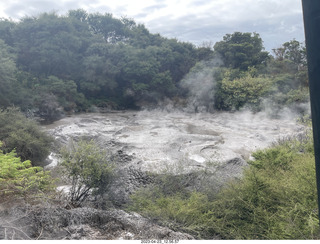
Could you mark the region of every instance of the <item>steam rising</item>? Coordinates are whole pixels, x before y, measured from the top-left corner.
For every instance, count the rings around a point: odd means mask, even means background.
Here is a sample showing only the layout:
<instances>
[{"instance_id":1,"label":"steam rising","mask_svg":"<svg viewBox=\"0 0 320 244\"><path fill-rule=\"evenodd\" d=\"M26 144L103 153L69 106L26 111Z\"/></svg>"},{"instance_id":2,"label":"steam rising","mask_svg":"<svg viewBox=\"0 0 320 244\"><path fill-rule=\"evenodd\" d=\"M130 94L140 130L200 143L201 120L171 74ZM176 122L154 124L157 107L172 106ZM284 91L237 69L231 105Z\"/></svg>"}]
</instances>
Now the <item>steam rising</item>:
<instances>
[{"instance_id":1,"label":"steam rising","mask_svg":"<svg viewBox=\"0 0 320 244\"><path fill-rule=\"evenodd\" d=\"M185 105L182 109L182 111L190 113L200 113L207 112L214 113L214 102L216 82L215 78L215 74L223 64L221 60L217 57L209 61L203 61L197 64L186 76L180 83L181 88L187 91L187 97ZM270 97L261 98L260 109L259 116L267 117L275 119L285 120L289 119L294 120L300 117L311 114L310 107L310 102L299 103L295 103L288 106L281 104L277 104L274 97L270 95ZM239 112L244 112L245 115L251 114L249 106L245 105ZM293 79L292 82L287 82L290 84L295 82ZM277 93L281 94L280 89ZM272 89L279 89L275 87ZM168 110L172 112L174 110Z\"/></svg>"},{"instance_id":2,"label":"steam rising","mask_svg":"<svg viewBox=\"0 0 320 244\"><path fill-rule=\"evenodd\" d=\"M272 119L263 112L254 114L249 111L244 111L232 113L227 112L205 113L186 113L181 111L167 112L158 110L148 111L138 111L117 112L102 114L84 114L65 118L50 126L51 133L61 142L66 143L71 138L79 138L87 136L96 140L105 148L109 148L117 152L118 150L135 158L129 164L143 171L159 172L168 165L178 174L206 168L210 162L216 162L217 170L229 168L223 171L226 175L222 177L237 175L252 152L260 148L265 148L277 140L302 131L303 127L290 118L278 119ZM176 166L181 164L181 168Z\"/></svg>"},{"instance_id":3,"label":"steam rising","mask_svg":"<svg viewBox=\"0 0 320 244\"><path fill-rule=\"evenodd\" d=\"M118 151L133 158L129 166L135 167L142 171L159 173L165 168L174 168L173 173L178 174L195 171L202 169L213 168L224 178L238 175L253 151L270 146L274 142L280 139L300 133L306 128L295 121L298 115L309 113L310 108L309 104L300 104L295 106L283 108L275 107L271 99L264 99L261 104L262 111L254 113L248 108L244 108L240 111L232 112L214 111L215 79L215 73L222 63L218 58L209 61L198 63L180 83L180 87L185 90L187 96L185 100L174 101L169 99L159 102L156 109L150 110L117 112L102 114L91 114L79 115L63 119L51 128L53 135L64 143L73 137L81 137L85 135L98 140L104 148L111 148L114 152ZM214 167L209 165L214 162Z\"/></svg>"},{"instance_id":4,"label":"steam rising","mask_svg":"<svg viewBox=\"0 0 320 244\"><path fill-rule=\"evenodd\" d=\"M197 64L185 78L181 81L180 86L188 91L187 106L185 109L186 112L213 112L214 98L214 86L215 88L214 72L216 71L216 67L219 67L223 62L217 58L210 61L205 61Z\"/></svg>"}]
</instances>

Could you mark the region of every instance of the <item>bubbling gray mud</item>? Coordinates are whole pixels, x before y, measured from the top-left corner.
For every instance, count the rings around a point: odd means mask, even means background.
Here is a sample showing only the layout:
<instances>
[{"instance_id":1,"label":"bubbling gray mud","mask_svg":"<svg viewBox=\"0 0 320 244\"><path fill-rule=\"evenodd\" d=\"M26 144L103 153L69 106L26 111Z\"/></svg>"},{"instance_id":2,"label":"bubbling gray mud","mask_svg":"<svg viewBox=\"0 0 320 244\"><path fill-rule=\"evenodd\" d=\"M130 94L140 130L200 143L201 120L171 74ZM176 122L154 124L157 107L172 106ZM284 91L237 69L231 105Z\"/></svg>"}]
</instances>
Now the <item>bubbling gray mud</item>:
<instances>
[{"instance_id":1,"label":"bubbling gray mud","mask_svg":"<svg viewBox=\"0 0 320 244\"><path fill-rule=\"evenodd\" d=\"M228 162L234 162L235 159L242 162L239 167L238 172L245 161L249 159L253 151L268 147L273 142L303 130L303 126L296 123L292 117L281 119L270 119L263 113L253 114L249 112L240 112L230 113L224 112L195 114L180 112L171 113L162 111L127 111L125 112L97 113L81 114L68 117L45 127L57 140L65 144L72 138L76 139L85 136L96 139L100 144L113 152L122 152L129 156L140 171L158 173L168 171L175 174L187 173L214 165L221 168ZM50 155L51 161L56 162L54 155Z\"/></svg>"}]
</instances>

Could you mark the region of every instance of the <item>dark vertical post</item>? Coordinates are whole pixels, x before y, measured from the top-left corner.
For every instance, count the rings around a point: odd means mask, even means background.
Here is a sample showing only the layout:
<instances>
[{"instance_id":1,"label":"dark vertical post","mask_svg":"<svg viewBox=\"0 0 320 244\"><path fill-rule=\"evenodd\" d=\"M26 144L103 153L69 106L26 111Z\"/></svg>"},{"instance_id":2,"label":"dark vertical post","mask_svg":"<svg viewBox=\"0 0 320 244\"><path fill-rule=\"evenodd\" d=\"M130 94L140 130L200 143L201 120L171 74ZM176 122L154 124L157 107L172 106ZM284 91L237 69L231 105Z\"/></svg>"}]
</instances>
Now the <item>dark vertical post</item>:
<instances>
[{"instance_id":1,"label":"dark vertical post","mask_svg":"<svg viewBox=\"0 0 320 244\"><path fill-rule=\"evenodd\" d=\"M303 11L305 31L306 44L308 68L311 108L314 143L315 156L316 172L316 176L318 196L318 200L319 220L320 218L320 152L320 0L302 0Z\"/></svg>"}]
</instances>

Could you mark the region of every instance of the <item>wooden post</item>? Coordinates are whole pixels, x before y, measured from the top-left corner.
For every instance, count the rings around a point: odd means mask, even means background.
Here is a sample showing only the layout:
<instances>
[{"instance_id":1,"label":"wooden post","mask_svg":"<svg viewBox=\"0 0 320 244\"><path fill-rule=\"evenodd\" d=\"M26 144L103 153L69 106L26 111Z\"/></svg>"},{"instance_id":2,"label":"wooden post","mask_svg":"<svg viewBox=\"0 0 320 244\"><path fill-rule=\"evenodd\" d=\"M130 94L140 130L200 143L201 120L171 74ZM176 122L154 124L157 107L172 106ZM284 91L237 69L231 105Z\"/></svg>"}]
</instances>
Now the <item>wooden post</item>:
<instances>
[{"instance_id":1,"label":"wooden post","mask_svg":"<svg viewBox=\"0 0 320 244\"><path fill-rule=\"evenodd\" d=\"M316 176L318 196L318 214L320 219L320 154L320 0L302 0L303 14L304 20L305 32L307 55L308 68L311 110L314 144L315 156L316 172Z\"/></svg>"}]
</instances>

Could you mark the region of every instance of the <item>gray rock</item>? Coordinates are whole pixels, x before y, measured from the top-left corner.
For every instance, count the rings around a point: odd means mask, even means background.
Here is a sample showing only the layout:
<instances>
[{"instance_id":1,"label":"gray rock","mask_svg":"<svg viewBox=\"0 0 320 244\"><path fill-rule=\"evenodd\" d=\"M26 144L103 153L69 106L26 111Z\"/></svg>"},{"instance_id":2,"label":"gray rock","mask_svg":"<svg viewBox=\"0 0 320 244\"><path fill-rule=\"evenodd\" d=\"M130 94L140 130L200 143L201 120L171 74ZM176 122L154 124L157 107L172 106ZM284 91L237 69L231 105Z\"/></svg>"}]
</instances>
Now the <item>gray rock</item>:
<instances>
[{"instance_id":1,"label":"gray rock","mask_svg":"<svg viewBox=\"0 0 320 244\"><path fill-rule=\"evenodd\" d=\"M91 208L84 208L68 209L57 207L51 207L47 208L41 207L25 207L23 208L16 208L8 209L0 212L0 239L16 239L20 240L33 239L58 240L113 240L130 240L151 239L166 240L170 239L179 240L189 240L194 239L191 235L184 233L174 231L166 227L160 226L136 213L128 213L122 210L99 210Z\"/></svg>"}]
</instances>

